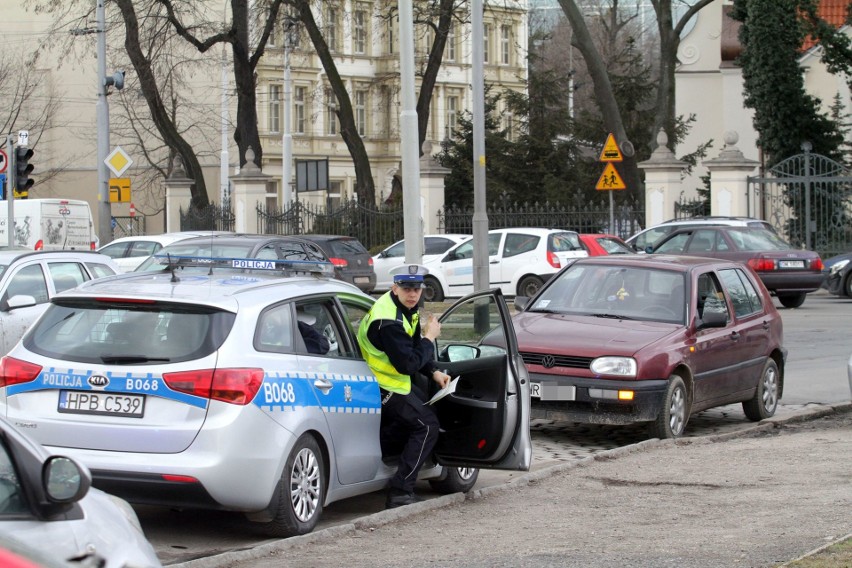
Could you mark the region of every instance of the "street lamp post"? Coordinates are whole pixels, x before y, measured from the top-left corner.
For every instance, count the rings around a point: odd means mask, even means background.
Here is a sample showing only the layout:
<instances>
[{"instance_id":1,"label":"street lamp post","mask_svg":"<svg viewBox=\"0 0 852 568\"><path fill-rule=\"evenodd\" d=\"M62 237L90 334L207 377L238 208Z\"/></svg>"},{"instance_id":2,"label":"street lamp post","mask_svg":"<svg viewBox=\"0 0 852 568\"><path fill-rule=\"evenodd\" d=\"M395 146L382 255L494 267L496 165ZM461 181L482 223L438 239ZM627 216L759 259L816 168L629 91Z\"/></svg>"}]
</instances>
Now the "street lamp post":
<instances>
[{"instance_id":1,"label":"street lamp post","mask_svg":"<svg viewBox=\"0 0 852 568\"><path fill-rule=\"evenodd\" d=\"M285 24L284 39L284 116L282 146L282 190L284 205L289 208L293 199L290 181L292 176L292 143L291 120L292 94L292 85L290 61L291 52L295 44L296 36L298 32L297 23L288 17Z\"/></svg>"},{"instance_id":2,"label":"street lamp post","mask_svg":"<svg viewBox=\"0 0 852 568\"><path fill-rule=\"evenodd\" d=\"M97 126L97 161L98 183L97 187L98 203L98 233L101 245L112 241L111 208L108 183L109 181L107 165L105 161L109 153L110 142L109 121L109 112L107 100L106 63L106 33L104 0L97 0L96 10L97 28L97 68L98 94L96 106Z\"/></svg>"}]
</instances>

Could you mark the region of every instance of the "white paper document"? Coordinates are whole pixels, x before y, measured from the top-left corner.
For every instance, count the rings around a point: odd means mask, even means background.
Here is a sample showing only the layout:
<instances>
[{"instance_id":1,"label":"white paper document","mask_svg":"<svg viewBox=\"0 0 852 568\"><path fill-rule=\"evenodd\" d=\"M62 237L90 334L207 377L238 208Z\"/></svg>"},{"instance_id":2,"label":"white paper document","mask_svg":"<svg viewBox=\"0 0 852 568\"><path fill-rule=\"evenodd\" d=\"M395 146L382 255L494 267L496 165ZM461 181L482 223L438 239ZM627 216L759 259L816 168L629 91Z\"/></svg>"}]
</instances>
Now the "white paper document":
<instances>
[{"instance_id":1,"label":"white paper document","mask_svg":"<svg viewBox=\"0 0 852 568\"><path fill-rule=\"evenodd\" d=\"M450 394L455 392L457 383L460 377L459 375L453 379L443 388L436 393L428 402L424 403L430 405L445 397Z\"/></svg>"}]
</instances>

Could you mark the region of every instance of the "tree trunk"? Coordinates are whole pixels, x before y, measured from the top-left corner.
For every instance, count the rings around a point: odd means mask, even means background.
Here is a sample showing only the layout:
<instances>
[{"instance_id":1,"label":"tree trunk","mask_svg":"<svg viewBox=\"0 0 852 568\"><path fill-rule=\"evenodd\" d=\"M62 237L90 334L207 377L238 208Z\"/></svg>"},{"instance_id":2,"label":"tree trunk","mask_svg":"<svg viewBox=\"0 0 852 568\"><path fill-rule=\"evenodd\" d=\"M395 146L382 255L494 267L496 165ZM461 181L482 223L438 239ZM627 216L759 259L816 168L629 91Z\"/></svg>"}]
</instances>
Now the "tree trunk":
<instances>
[{"instance_id":1,"label":"tree trunk","mask_svg":"<svg viewBox=\"0 0 852 568\"><path fill-rule=\"evenodd\" d=\"M428 122L430 117L430 107L434 89L441 66L449 29L452 22L454 0L441 0L439 6L439 15L438 24L434 40L430 50L426 68L422 78L416 109L418 120L418 147L419 155L423 156L423 146L426 138Z\"/></svg>"},{"instance_id":2,"label":"tree trunk","mask_svg":"<svg viewBox=\"0 0 852 568\"><path fill-rule=\"evenodd\" d=\"M252 148L255 154L257 166L261 166L263 151L260 140L257 123L256 94L256 79L249 51L249 40L248 3L244 0L231 0L231 4L234 26L236 33L235 41L231 42L232 52L234 63L234 75L237 92L237 112L234 139L238 147L240 167L244 166L246 162L245 154L248 147Z\"/></svg>"}]
</instances>

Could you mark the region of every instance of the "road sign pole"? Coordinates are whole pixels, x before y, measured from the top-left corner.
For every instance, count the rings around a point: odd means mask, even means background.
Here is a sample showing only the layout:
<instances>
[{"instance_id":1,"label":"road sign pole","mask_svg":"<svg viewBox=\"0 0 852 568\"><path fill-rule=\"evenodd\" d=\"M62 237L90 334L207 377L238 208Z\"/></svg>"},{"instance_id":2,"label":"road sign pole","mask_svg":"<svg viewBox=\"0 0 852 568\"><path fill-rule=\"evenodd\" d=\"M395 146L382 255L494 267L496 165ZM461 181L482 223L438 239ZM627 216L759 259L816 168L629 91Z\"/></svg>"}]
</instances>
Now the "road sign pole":
<instances>
[{"instance_id":1,"label":"road sign pole","mask_svg":"<svg viewBox=\"0 0 852 568\"><path fill-rule=\"evenodd\" d=\"M8 159L6 183L7 217L7 243L10 248L13 246L14 228L14 205L13 184L12 180L15 169L11 161L14 156L14 149L11 135L7 135L6 142L6 151Z\"/></svg>"}]
</instances>

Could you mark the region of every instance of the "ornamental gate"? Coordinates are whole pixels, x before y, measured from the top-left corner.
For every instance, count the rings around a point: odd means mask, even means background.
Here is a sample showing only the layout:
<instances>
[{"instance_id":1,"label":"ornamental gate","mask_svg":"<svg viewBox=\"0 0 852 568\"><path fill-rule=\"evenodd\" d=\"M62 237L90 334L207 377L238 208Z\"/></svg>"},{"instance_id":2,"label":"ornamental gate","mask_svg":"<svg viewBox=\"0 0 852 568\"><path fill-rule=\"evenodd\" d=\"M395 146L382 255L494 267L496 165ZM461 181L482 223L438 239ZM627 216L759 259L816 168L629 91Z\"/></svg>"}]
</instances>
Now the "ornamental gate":
<instances>
[{"instance_id":1,"label":"ornamental gate","mask_svg":"<svg viewBox=\"0 0 852 568\"><path fill-rule=\"evenodd\" d=\"M769 221L784 238L794 246L818 251L824 259L852 249L852 176L845 166L825 156L810 153L809 148L805 148L805 152L786 159L768 170L766 177L748 177L748 215Z\"/></svg>"}]
</instances>

